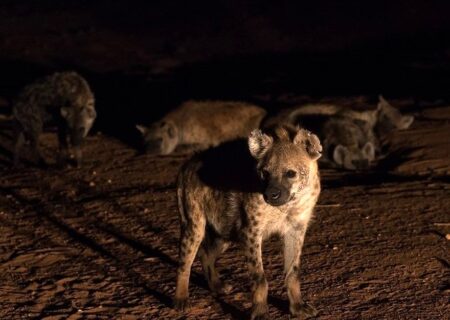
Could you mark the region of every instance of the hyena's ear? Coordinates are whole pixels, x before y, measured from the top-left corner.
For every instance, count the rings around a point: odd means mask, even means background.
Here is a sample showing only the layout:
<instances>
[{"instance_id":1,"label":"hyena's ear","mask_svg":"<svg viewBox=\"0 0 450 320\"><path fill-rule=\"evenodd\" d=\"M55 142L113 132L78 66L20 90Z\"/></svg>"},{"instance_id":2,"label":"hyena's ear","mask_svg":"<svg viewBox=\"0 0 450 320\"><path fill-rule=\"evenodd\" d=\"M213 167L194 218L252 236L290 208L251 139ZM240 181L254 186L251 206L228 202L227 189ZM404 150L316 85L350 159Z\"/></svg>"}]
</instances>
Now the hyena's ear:
<instances>
[{"instance_id":1,"label":"hyena's ear","mask_svg":"<svg viewBox=\"0 0 450 320\"><path fill-rule=\"evenodd\" d=\"M322 153L322 147L319 138L314 134L306 130L302 129L300 129L297 133L293 140L294 144L303 145L305 149L309 155L312 160L317 160L321 157Z\"/></svg>"},{"instance_id":2,"label":"hyena's ear","mask_svg":"<svg viewBox=\"0 0 450 320\"><path fill-rule=\"evenodd\" d=\"M60 112L61 116L65 119L69 121L72 116L71 108L67 107L61 107Z\"/></svg>"},{"instance_id":3,"label":"hyena's ear","mask_svg":"<svg viewBox=\"0 0 450 320\"><path fill-rule=\"evenodd\" d=\"M379 120L385 118L381 121L387 121L396 129L402 130L406 129L410 127L414 120L414 116L408 115L402 115L400 111L389 103L384 97L380 95L378 104L377 109L379 116Z\"/></svg>"},{"instance_id":4,"label":"hyena's ear","mask_svg":"<svg viewBox=\"0 0 450 320\"><path fill-rule=\"evenodd\" d=\"M171 122L164 121L161 125L167 133L169 137L169 138L174 139L176 136L178 132L177 128L175 124Z\"/></svg>"},{"instance_id":5,"label":"hyena's ear","mask_svg":"<svg viewBox=\"0 0 450 320\"><path fill-rule=\"evenodd\" d=\"M410 127L414 120L414 116L408 115L404 116L402 116L400 120L396 125L398 129L402 130L406 129Z\"/></svg>"},{"instance_id":6,"label":"hyena's ear","mask_svg":"<svg viewBox=\"0 0 450 320\"><path fill-rule=\"evenodd\" d=\"M334 150L333 153L333 161L340 166L343 166L345 162L346 155L348 154L348 149L342 145L337 145Z\"/></svg>"},{"instance_id":7,"label":"hyena's ear","mask_svg":"<svg viewBox=\"0 0 450 320\"><path fill-rule=\"evenodd\" d=\"M377 107L378 110L380 110L386 107L392 107L388 101L380 94L378 97L379 101Z\"/></svg>"},{"instance_id":8,"label":"hyena's ear","mask_svg":"<svg viewBox=\"0 0 450 320\"><path fill-rule=\"evenodd\" d=\"M371 142L367 142L364 146L362 151L366 159L370 160L368 161L373 161L375 158L375 147L373 143Z\"/></svg>"},{"instance_id":9,"label":"hyena's ear","mask_svg":"<svg viewBox=\"0 0 450 320\"><path fill-rule=\"evenodd\" d=\"M248 143L250 152L253 157L257 159L261 158L265 153L269 150L273 143L273 138L263 133L260 129L256 129L251 132L251 133L248 139Z\"/></svg>"},{"instance_id":10,"label":"hyena's ear","mask_svg":"<svg viewBox=\"0 0 450 320\"><path fill-rule=\"evenodd\" d=\"M148 129L148 128L142 125L138 125L140 124L136 125L136 129L143 135L145 135L147 133Z\"/></svg>"}]
</instances>

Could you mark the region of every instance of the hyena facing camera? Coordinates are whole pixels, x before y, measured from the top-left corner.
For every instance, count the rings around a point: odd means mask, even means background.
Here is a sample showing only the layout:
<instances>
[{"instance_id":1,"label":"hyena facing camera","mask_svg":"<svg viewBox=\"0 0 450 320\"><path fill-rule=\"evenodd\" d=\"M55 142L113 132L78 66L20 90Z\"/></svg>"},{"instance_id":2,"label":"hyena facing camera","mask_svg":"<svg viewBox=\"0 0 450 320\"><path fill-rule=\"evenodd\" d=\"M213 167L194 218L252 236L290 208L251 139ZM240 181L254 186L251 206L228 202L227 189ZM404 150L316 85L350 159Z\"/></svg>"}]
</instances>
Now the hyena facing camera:
<instances>
[{"instance_id":1,"label":"hyena facing camera","mask_svg":"<svg viewBox=\"0 0 450 320\"><path fill-rule=\"evenodd\" d=\"M17 124L17 135L14 152L14 165L18 164L20 157L20 152L26 140L30 142L34 156L39 164L45 164L39 145L39 137L47 125L56 125L58 129L58 136L60 151L60 160L68 156L68 137L73 148L77 164L80 165L82 156L80 146L92 126L96 116L94 96L86 80L75 72L58 72L38 80L25 87L19 95L13 107L13 114Z\"/></svg>"},{"instance_id":2,"label":"hyena facing camera","mask_svg":"<svg viewBox=\"0 0 450 320\"><path fill-rule=\"evenodd\" d=\"M274 128L272 133L263 133L259 130L253 130L247 141L237 141L225 144L198 155L186 163L180 172L178 179L178 200L181 225L180 252L177 285L174 302L176 309L184 310L187 304L189 279L192 264L198 252L210 289L219 294L227 291L228 287L223 284L215 267L215 261L231 242L240 243L244 250L253 283L252 308L251 319L262 319L267 313L268 284L265 277L262 260L262 242L273 234L280 234L284 244L284 261L285 281L290 304L290 314L300 319L315 315L317 310L303 301L300 291L300 256L306 231L320 192L320 182L317 162L322 150L319 139L308 131L287 125Z\"/></svg>"}]
</instances>

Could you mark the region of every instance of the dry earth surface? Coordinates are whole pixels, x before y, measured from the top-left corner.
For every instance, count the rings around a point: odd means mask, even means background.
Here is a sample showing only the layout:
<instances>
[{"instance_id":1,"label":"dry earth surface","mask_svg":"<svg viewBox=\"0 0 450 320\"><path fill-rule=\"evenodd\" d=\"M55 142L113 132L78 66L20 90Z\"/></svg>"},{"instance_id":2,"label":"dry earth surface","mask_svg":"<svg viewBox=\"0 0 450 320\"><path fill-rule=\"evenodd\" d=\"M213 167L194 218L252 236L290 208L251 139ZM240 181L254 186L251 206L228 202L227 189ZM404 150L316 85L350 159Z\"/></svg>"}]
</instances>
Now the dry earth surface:
<instances>
[{"instance_id":1,"label":"dry earth surface","mask_svg":"<svg viewBox=\"0 0 450 320\"><path fill-rule=\"evenodd\" d=\"M414 6L410 1L393 2L390 7L377 0L367 8L359 8L356 2L310 2L314 11L281 5L263 7L261 12L244 1L203 1L197 7L182 1L57 1L3 0L0 9L0 114L7 114L19 89L39 76L61 69L76 69L88 79L96 95L99 114L94 131L85 145L85 166L81 169L36 168L30 165L12 170L10 163L12 141L10 124L0 117L0 319L244 319L249 316L250 287L243 257L233 247L219 260L219 268L235 289L220 300L210 295L197 260L191 285L192 308L184 316L170 309L175 283L179 227L175 195L175 178L180 165L190 156L182 153L158 158L136 152L137 134L133 127L137 118L147 123L185 99L198 98L246 99L272 109L308 102L304 92L317 96L341 95L340 105L365 104L365 97L354 99L347 96L363 93L371 95L371 105L379 91L389 97L416 96L396 104L418 116L411 129L388 137L391 156L376 169L365 174L322 169L323 190L313 223L308 231L302 261L302 288L305 298L319 309L318 319L450 319L450 211L450 107L440 100L423 106L418 99L448 98L449 60L447 11L422 1ZM267 243L264 254L269 290L270 319L288 319L287 297L284 291L280 244L274 238ZM56 135L47 133L42 141L49 163L55 158Z\"/></svg>"},{"instance_id":2,"label":"dry earth surface","mask_svg":"<svg viewBox=\"0 0 450 320\"><path fill-rule=\"evenodd\" d=\"M157 157L140 154L119 140L100 133L90 136L85 146L85 166L80 169L73 168L61 169L52 166L45 170L28 165L20 169L11 169L8 158L12 143L8 124L2 121L0 167L0 319L243 319L248 317L250 287L243 257L237 248L230 248L219 261L219 268L233 287L232 293L220 298L212 298L203 279L199 262L195 262L190 291L192 308L182 316L170 308L175 284L179 227L175 193L175 177L180 166L188 157L187 153ZM302 259L302 288L305 298L319 309L318 319L450 319L450 243L448 239L450 232L450 107L423 108L410 130L395 133L389 138L391 159L369 173L351 173L327 169L322 170L323 191L316 212L316 217L308 232ZM279 241L273 239L267 242L264 251L265 267L269 283L269 306L271 319L288 319L288 304L283 285L282 262ZM52 161L56 144L55 134L47 133L43 140L48 161Z\"/></svg>"}]
</instances>

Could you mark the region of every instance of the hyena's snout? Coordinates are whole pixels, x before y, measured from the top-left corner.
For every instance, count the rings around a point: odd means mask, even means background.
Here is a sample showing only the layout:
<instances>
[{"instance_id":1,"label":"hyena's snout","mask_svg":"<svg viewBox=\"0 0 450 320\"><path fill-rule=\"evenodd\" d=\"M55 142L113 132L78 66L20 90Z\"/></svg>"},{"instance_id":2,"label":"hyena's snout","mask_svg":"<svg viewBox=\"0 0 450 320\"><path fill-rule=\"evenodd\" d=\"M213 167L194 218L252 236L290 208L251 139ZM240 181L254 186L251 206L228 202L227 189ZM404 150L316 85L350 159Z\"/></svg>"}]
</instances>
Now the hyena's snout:
<instances>
[{"instance_id":1,"label":"hyena's snout","mask_svg":"<svg viewBox=\"0 0 450 320\"><path fill-rule=\"evenodd\" d=\"M356 169L368 169L370 165L370 164L368 159L359 159L355 160L352 160L352 163Z\"/></svg>"},{"instance_id":2,"label":"hyena's snout","mask_svg":"<svg viewBox=\"0 0 450 320\"><path fill-rule=\"evenodd\" d=\"M83 126L80 127L76 130L78 130L77 134L83 137L86 137L87 135L87 131L85 127Z\"/></svg>"},{"instance_id":3,"label":"hyena's snout","mask_svg":"<svg viewBox=\"0 0 450 320\"><path fill-rule=\"evenodd\" d=\"M290 192L289 188L286 187L281 184L274 182L268 184L263 194L264 200L269 204L274 206L278 206L282 205L286 203L290 200Z\"/></svg>"},{"instance_id":4,"label":"hyena's snout","mask_svg":"<svg viewBox=\"0 0 450 320\"><path fill-rule=\"evenodd\" d=\"M146 153L151 154L161 154L162 152L162 139L155 139L153 140L149 140L145 141L145 149Z\"/></svg>"}]
</instances>

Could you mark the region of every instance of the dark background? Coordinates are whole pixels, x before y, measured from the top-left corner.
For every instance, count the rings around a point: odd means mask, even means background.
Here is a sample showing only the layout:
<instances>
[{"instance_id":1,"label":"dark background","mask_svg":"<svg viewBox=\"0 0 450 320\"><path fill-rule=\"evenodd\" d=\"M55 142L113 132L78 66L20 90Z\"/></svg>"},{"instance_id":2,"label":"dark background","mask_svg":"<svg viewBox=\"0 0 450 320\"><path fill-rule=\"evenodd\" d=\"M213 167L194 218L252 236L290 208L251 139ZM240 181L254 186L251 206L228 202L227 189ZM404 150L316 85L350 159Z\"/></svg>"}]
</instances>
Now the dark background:
<instances>
[{"instance_id":1,"label":"dark background","mask_svg":"<svg viewBox=\"0 0 450 320\"><path fill-rule=\"evenodd\" d=\"M232 293L213 299L196 260L190 287L192 309L183 315L171 309L178 263L179 221L176 196L176 174L191 154L176 153L162 157L137 152L140 140L134 124L150 122L188 98L240 99L256 103L274 112L301 102L321 100L374 107L380 92L396 107L416 117L410 129L395 132L386 139L389 156L375 169L362 173L320 168L323 189L308 233L302 255L301 276L303 298L319 309L319 320L390 319L448 319L448 295L450 287L449 213L450 201L450 105L449 100L450 50L449 1L295 1L266 1L250 2L226 0L198 1L0 0L0 319L87 319L248 319L250 310L250 280L243 256L233 246L219 261L218 268L233 287ZM83 168L54 166L58 150L56 133L43 134L40 143L50 166L44 170L26 162L23 168L11 168L14 134L2 115L10 112L12 100L23 86L53 71L74 69L86 77L95 92L98 117L93 131L83 145ZM269 286L269 319L287 319L289 313L279 241L271 239L264 246L264 264Z\"/></svg>"},{"instance_id":2,"label":"dark background","mask_svg":"<svg viewBox=\"0 0 450 320\"><path fill-rule=\"evenodd\" d=\"M95 91L99 113L96 128L112 133L130 131L135 122L148 122L160 116L184 100L192 98L241 99L257 102L270 109L278 109L282 104L278 98L283 94L306 95L317 98L328 96L367 95L374 100L380 92L389 98L400 97L434 100L449 100L448 79L450 72L450 4L445 1L270 1L127 1L123 0L75 1L3 1L0 5L0 96L4 98L1 111L10 108L10 102L22 86L36 78L56 70L75 69L87 78Z\"/></svg>"}]
</instances>

